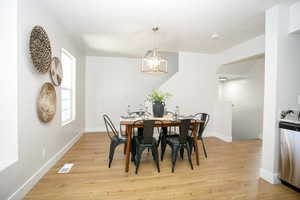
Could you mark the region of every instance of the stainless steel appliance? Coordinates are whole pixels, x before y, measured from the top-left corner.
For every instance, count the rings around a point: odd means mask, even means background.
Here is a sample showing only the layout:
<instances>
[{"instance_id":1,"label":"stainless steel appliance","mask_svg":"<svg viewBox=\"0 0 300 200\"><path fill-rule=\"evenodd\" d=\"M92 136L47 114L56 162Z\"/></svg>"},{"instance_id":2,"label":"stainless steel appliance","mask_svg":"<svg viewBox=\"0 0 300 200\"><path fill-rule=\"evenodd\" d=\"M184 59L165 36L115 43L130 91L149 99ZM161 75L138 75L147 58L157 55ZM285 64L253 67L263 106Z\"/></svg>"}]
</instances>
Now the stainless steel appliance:
<instances>
[{"instance_id":1,"label":"stainless steel appliance","mask_svg":"<svg viewBox=\"0 0 300 200\"><path fill-rule=\"evenodd\" d=\"M281 115L281 119L279 124L280 132L280 171L280 179L285 182L290 184L299 189L300 189L300 111L284 111Z\"/></svg>"}]
</instances>

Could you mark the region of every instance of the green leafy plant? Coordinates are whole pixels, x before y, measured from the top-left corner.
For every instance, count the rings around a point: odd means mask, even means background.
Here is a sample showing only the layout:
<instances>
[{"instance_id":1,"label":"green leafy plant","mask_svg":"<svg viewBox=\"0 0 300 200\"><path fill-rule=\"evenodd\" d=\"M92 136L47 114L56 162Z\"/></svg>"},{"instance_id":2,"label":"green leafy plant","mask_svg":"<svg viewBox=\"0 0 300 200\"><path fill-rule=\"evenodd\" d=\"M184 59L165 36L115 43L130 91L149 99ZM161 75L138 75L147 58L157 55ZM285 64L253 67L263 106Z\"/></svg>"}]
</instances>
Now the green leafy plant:
<instances>
[{"instance_id":1,"label":"green leafy plant","mask_svg":"<svg viewBox=\"0 0 300 200\"><path fill-rule=\"evenodd\" d=\"M172 95L168 93L164 93L159 91L155 89L154 88L149 96L148 94L147 100L151 102L165 102L168 98L172 96Z\"/></svg>"}]
</instances>

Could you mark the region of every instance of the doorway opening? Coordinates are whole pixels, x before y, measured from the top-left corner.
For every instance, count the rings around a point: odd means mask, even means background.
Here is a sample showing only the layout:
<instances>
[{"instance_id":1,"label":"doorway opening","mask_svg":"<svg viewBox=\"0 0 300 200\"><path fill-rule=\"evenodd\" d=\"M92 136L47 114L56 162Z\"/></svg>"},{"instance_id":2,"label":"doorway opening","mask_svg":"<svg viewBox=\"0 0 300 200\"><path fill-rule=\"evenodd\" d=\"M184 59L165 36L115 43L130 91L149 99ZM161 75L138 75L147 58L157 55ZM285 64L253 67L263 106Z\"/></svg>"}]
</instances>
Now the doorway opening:
<instances>
[{"instance_id":1,"label":"doorway opening","mask_svg":"<svg viewBox=\"0 0 300 200\"><path fill-rule=\"evenodd\" d=\"M252 139L262 139L263 125L263 116L264 94L264 55L257 56L240 61L224 65L219 68L217 72L219 79L219 99L222 101L226 101L232 104L232 141Z\"/></svg>"}]
</instances>

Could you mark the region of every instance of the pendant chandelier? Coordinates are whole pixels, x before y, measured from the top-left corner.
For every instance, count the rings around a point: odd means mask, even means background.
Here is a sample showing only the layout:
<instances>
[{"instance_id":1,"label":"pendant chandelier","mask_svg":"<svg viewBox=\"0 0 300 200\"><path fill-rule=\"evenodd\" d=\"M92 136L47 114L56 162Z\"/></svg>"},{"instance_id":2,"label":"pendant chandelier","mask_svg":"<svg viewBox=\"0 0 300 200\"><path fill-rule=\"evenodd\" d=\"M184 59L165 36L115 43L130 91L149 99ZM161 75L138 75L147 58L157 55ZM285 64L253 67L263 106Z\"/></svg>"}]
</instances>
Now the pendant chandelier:
<instances>
[{"instance_id":1,"label":"pendant chandelier","mask_svg":"<svg viewBox=\"0 0 300 200\"><path fill-rule=\"evenodd\" d=\"M153 50L151 50L147 51L146 55L142 58L141 63L141 72L149 74L163 74L167 73L167 68L168 60L165 58L159 55L159 52L157 47L156 46L156 33L158 32L159 28L157 27L153 27L152 29L154 37L153 40Z\"/></svg>"}]
</instances>

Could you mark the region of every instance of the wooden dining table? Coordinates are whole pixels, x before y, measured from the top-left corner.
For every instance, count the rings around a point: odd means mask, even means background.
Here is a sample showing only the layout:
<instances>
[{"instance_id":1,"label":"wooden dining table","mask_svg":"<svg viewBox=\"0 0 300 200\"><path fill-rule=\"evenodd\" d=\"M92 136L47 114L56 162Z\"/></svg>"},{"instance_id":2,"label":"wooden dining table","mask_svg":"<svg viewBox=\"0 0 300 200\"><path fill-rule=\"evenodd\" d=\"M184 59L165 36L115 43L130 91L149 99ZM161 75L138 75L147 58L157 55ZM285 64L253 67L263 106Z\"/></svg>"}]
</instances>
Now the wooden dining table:
<instances>
[{"instance_id":1,"label":"wooden dining table","mask_svg":"<svg viewBox=\"0 0 300 200\"><path fill-rule=\"evenodd\" d=\"M125 146L125 172L129 172L130 155L131 149L131 145L133 133L133 129L136 128L143 128L143 124L142 122L138 123L134 123L137 121L142 119L137 118L135 119L126 119L120 118L120 125L126 127L127 143ZM191 122L192 135L194 140L195 148L195 156L197 165L199 165L199 154L198 150L197 133L200 124L205 122L198 119L192 119ZM157 120L163 122L161 123L156 122L154 125L156 127L173 127L180 126L180 119L178 120L174 120L170 118L149 118L146 120Z\"/></svg>"}]
</instances>

